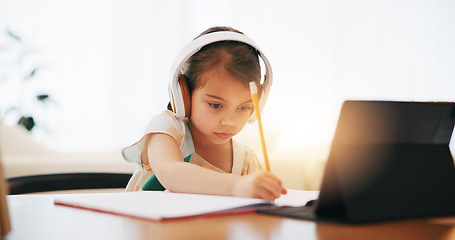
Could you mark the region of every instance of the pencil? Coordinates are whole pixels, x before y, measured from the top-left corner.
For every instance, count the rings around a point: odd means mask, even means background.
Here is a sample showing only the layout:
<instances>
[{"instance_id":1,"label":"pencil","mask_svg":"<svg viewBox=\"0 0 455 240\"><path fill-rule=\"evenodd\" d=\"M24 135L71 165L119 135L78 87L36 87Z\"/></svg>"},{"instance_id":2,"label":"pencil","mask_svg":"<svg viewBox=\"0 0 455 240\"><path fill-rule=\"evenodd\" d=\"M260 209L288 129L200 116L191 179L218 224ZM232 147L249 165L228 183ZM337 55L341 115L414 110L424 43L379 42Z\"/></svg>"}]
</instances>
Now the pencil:
<instances>
[{"instance_id":1,"label":"pencil","mask_svg":"<svg viewBox=\"0 0 455 240\"><path fill-rule=\"evenodd\" d=\"M259 129L261 141L263 154L265 163L266 170L270 172L270 168L266 149L265 139L264 137L260 113L258 95L258 91L256 83L252 81L252 82L249 83L250 89L250 91L252 98L254 110L255 111L258 122Z\"/></svg>"}]
</instances>

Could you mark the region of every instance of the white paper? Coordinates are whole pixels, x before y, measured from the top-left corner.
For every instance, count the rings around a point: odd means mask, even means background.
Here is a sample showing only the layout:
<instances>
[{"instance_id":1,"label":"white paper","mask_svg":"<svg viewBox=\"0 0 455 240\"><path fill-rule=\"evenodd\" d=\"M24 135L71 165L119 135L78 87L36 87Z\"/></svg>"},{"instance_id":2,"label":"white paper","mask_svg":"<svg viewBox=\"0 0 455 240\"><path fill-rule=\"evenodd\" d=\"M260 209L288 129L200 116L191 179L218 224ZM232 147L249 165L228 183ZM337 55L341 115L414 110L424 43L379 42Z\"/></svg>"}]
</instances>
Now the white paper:
<instances>
[{"instance_id":1,"label":"white paper","mask_svg":"<svg viewBox=\"0 0 455 240\"><path fill-rule=\"evenodd\" d=\"M54 200L55 204L115 214L128 216L145 219L158 220L220 213L221 212L249 206L253 208L259 204L273 204L269 201L260 199L207 195L193 194L175 193L156 191L144 191L140 192L104 193L100 194L89 194L65 196L59 197ZM301 206L305 205L307 201L317 198L317 192L302 191L294 190L289 190L288 194L281 197L273 202L277 205L296 206Z\"/></svg>"},{"instance_id":2,"label":"white paper","mask_svg":"<svg viewBox=\"0 0 455 240\"><path fill-rule=\"evenodd\" d=\"M319 195L319 191L309 191L297 190L287 189L288 193L285 195L283 195L279 198L274 201L274 204L278 206L285 206L296 207L305 206L308 201L314 200L318 199Z\"/></svg>"}]
</instances>

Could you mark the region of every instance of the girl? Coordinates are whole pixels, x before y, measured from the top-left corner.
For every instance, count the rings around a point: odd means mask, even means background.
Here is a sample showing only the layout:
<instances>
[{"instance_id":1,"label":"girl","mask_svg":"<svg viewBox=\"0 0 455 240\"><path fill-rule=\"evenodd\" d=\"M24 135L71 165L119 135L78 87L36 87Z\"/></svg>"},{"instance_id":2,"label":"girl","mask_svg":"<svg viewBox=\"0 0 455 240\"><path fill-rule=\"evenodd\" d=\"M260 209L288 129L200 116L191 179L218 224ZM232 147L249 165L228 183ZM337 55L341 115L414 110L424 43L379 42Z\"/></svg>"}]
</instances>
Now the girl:
<instances>
[{"instance_id":1,"label":"girl","mask_svg":"<svg viewBox=\"0 0 455 240\"><path fill-rule=\"evenodd\" d=\"M239 144L232 139L245 125L254 111L248 83L254 80L259 87L261 73L257 49L243 42L227 40L220 40L200 47L196 46L194 52L187 61L177 62L178 82L179 87L174 90L171 84L171 101L168 110L152 118L144 136L140 141L124 149L122 153L126 161L140 164L130 180L126 191L149 190L167 190L175 192L225 195L273 200L286 193L279 178L272 174L263 170L255 154L247 147ZM232 32L244 35L240 31L227 27L215 27L207 30L197 37L191 44L197 44L196 39L205 36L209 38L215 36L217 32ZM179 100L187 108L186 115L179 114ZM173 91L180 91L184 94L176 96Z\"/></svg>"}]
</instances>

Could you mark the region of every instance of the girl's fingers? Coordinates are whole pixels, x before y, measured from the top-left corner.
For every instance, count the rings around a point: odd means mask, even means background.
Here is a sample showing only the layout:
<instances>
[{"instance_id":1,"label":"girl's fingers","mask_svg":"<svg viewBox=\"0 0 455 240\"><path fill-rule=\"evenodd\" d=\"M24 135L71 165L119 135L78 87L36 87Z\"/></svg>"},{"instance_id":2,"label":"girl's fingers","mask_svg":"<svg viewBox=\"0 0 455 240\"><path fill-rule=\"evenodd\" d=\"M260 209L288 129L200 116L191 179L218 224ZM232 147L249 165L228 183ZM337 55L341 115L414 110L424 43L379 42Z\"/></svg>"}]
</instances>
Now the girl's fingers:
<instances>
[{"instance_id":1,"label":"girl's fingers","mask_svg":"<svg viewBox=\"0 0 455 240\"><path fill-rule=\"evenodd\" d=\"M272 200L278 198L282 193L284 188L283 188L281 184L281 180L275 176L269 173L266 173L260 177L259 178L259 185L260 193L261 197L265 197Z\"/></svg>"}]
</instances>

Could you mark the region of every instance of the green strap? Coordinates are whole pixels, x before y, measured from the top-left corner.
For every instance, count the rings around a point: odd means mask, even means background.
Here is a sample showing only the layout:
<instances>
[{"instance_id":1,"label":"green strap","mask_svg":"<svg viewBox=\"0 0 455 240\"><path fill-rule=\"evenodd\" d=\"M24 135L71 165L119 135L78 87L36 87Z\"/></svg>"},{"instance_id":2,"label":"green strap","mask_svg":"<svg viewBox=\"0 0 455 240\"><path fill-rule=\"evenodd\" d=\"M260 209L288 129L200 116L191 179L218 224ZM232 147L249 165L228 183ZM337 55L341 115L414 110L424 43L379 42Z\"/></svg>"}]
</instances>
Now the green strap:
<instances>
[{"instance_id":1,"label":"green strap","mask_svg":"<svg viewBox=\"0 0 455 240\"><path fill-rule=\"evenodd\" d=\"M146 181L143 185L141 189L145 191L164 191L165 189L161 184L154 173L152 173L152 174ZM190 155L185 158L184 159L185 162L189 162L191 157L191 155Z\"/></svg>"}]
</instances>

